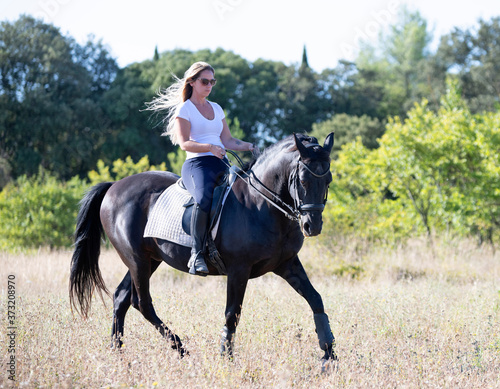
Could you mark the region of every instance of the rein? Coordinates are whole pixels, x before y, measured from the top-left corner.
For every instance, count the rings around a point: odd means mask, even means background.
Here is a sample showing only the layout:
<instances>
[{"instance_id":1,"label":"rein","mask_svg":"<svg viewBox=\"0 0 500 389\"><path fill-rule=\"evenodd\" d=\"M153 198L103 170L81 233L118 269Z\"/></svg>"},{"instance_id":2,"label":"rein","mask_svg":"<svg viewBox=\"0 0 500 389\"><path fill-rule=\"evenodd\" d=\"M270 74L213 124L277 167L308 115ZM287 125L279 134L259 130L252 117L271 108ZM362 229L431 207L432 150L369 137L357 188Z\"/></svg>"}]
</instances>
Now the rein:
<instances>
[{"instance_id":1,"label":"rein","mask_svg":"<svg viewBox=\"0 0 500 389\"><path fill-rule=\"evenodd\" d=\"M244 177L234 170L235 174L244 181L247 185L252 187L263 198L273 206L280 211L289 219L300 223L300 217L303 212L323 211L327 200L328 190L322 204L303 204L298 195L298 172L299 166L302 166L315 177L322 178L330 172L329 167L324 173L318 174L314 172L299 158L296 167L292 172L289 178L289 185L295 189L293 194L291 190L289 189L290 194L294 201L294 207L292 207L275 194L264 184L259 179L252 170L246 172ZM250 173L259 184L272 198L267 196L250 181ZM240 165L242 165L242 161L237 154L230 150L226 150L239 161ZM310 144L305 147L320 146L317 144ZM222 160L230 168L231 168L230 164Z\"/></svg>"},{"instance_id":2,"label":"rein","mask_svg":"<svg viewBox=\"0 0 500 389\"><path fill-rule=\"evenodd\" d=\"M300 222L300 212L296 209L293 208L282 200L263 184L258 178L252 170L246 172L244 176L240 175L238 171L234 170L232 171L244 182L249 186L255 189L258 194L267 201L273 206L279 210L289 219L293 221ZM250 181L249 172L253 175L255 179L273 198L277 200L276 202L272 199L268 197L254 185ZM240 165L243 165L241 160L237 154L230 150L225 150L235 157L239 161ZM222 160L225 165L231 168L230 164L223 160ZM278 202L288 210L282 208L277 202Z\"/></svg>"},{"instance_id":3,"label":"rein","mask_svg":"<svg viewBox=\"0 0 500 389\"><path fill-rule=\"evenodd\" d=\"M298 208L293 208L285 202L278 196L275 194L261 182L252 170L249 170L255 179L265 190L268 193L283 206L289 210L287 211L282 208L274 201L270 198L266 196L254 185L249 181L251 180L245 181L248 185L255 189L257 193L272 205L283 213L289 219L293 221L300 222L300 218L301 214Z\"/></svg>"}]
</instances>

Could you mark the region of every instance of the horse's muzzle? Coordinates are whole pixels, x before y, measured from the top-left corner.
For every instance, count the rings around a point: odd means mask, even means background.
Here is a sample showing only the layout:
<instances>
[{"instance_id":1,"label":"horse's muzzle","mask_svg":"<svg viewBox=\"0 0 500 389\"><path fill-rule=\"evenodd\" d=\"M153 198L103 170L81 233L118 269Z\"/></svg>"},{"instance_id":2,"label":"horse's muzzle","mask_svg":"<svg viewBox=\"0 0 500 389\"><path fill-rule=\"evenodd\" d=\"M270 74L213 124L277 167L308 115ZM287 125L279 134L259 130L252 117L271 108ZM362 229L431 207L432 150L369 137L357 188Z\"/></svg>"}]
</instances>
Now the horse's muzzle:
<instances>
[{"instance_id":1,"label":"horse's muzzle","mask_svg":"<svg viewBox=\"0 0 500 389\"><path fill-rule=\"evenodd\" d=\"M321 213L318 215L312 215L309 213L301 216L301 228L304 236L309 237L318 236L321 232L323 223Z\"/></svg>"}]
</instances>

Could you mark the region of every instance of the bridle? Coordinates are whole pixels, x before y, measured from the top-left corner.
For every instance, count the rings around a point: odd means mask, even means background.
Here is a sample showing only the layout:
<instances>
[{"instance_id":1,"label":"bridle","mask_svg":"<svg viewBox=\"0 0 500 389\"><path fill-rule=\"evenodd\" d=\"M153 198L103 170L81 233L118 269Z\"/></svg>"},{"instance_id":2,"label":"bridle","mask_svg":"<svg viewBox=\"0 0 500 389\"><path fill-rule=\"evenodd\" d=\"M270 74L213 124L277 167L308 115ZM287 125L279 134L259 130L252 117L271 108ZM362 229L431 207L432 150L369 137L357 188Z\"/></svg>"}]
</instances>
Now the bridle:
<instances>
[{"instance_id":1,"label":"bridle","mask_svg":"<svg viewBox=\"0 0 500 389\"><path fill-rule=\"evenodd\" d=\"M312 175L317 178L322 178L326 176L330 171L330 164L326 171L320 174L313 172L312 169L299 158L296 168L291 174L289 180L290 186L289 191L294 201L295 208L301 213L305 212L320 211L324 210L328 195L328 189L325 193L325 198L321 204L308 203L304 204L300 198L298 192L298 182L299 180L298 175L299 167L302 166Z\"/></svg>"},{"instance_id":2,"label":"bridle","mask_svg":"<svg viewBox=\"0 0 500 389\"><path fill-rule=\"evenodd\" d=\"M260 180L251 169L245 173L246 178L235 171L235 174L240 178L248 185L255 189L257 193L272 205L279 210L289 219L293 221L300 222L301 215L305 212L323 211L327 201L328 191L327 189L323 203L319 204L309 203L304 204L300 198L298 192L298 183L299 179L298 174L300 166L304 167L310 174L317 178L324 178L330 171L330 163L325 172L319 174L315 173L306 163L304 163L299 156L295 169L293 169L289 177L289 192L294 202L293 208L273 192L263 183ZM251 175L263 190L263 191L256 187L250 179ZM305 146L308 148L320 145L316 143L312 143ZM240 161L239 157L234 152L227 150L230 153ZM265 191L268 195L264 194Z\"/></svg>"}]
</instances>

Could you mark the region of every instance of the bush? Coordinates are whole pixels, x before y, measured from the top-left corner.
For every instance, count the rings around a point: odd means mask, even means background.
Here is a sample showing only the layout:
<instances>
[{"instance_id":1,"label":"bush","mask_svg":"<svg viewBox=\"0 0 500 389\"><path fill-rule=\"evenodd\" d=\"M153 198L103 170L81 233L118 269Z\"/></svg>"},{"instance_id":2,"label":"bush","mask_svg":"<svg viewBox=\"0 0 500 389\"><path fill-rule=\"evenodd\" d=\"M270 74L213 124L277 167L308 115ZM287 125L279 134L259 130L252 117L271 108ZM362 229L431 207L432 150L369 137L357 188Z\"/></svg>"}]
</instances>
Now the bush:
<instances>
[{"instance_id":1,"label":"bush","mask_svg":"<svg viewBox=\"0 0 500 389\"><path fill-rule=\"evenodd\" d=\"M166 164L164 163L157 166L150 164L147 154L136 163L135 163L129 155L124 161L120 159L114 161L111 170L114 174L110 174L110 167L106 165L102 160L99 160L97 164L97 172L94 170L90 171L88 175L92 186L100 182L117 181L128 176L148 171L156 171L154 170L166 171Z\"/></svg>"},{"instance_id":2,"label":"bush","mask_svg":"<svg viewBox=\"0 0 500 389\"><path fill-rule=\"evenodd\" d=\"M108 181L115 181L130 175L151 170L167 170L164 163L158 166L151 165L146 155L136 163L129 157L114 161L111 169L100 160L96 170L89 173L90 183L75 176L67 182L61 182L53 175L44 170L40 170L38 174L32 177L22 176L6 185L0 193L0 250L14 251L22 249L45 247L53 248L68 247L72 244L78 210L78 204L88 187L99 182Z\"/></svg>"},{"instance_id":3,"label":"bush","mask_svg":"<svg viewBox=\"0 0 500 389\"><path fill-rule=\"evenodd\" d=\"M0 193L0 249L12 251L22 248L37 248L43 246L52 248L61 247L69 247L72 243L72 236L74 231L79 202L87 186L86 182L76 177L65 183L59 181L53 176L41 170L38 175L33 177L21 176L14 182L9 183Z\"/></svg>"},{"instance_id":4,"label":"bush","mask_svg":"<svg viewBox=\"0 0 500 389\"><path fill-rule=\"evenodd\" d=\"M500 161L498 154L500 143L500 112L471 114L454 83L450 81L448 91L438 112L430 110L426 101L415 105L404 122L397 118L390 119L385 133L379 141L380 147L371 151L361 143L361 139L343 146L338 158L331 163L334 179L330 187L330 205L325 211L325 229L328 234L343 234L392 241L423 234L431 235L449 233L459 236L476 235L481 242L486 240L492 243L499 238L500 216L500 191L497 184L500 174Z\"/></svg>"}]
</instances>

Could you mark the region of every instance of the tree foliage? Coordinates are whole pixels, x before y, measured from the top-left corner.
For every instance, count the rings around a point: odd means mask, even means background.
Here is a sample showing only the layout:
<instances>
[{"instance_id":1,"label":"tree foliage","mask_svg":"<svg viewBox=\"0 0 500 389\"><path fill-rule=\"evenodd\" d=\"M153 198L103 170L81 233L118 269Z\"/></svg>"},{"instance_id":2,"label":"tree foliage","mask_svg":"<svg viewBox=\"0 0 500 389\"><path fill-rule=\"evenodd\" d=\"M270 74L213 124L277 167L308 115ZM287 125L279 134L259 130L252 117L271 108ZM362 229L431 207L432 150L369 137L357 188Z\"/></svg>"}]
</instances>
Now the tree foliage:
<instances>
[{"instance_id":1,"label":"tree foliage","mask_svg":"<svg viewBox=\"0 0 500 389\"><path fill-rule=\"evenodd\" d=\"M404 6L400 12L398 22L389 27L389 31L381 36L380 41L377 47L365 43L356 61L359 72L359 82L369 90L378 91L379 99L377 116L381 119L391 115L404 116L414 103L420 100L427 92L425 81L422 77L422 68L428 57L428 52L427 48L431 38L430 34L427 30L427 24L418 11L412 12Z\"/></svg>"},{"instance_id":2,"label":"tree foliage","mask_svg":"<svg viewBox=\"0 0 500 389\"><path fill-rule=\"evenodd\" d=\"M500 191L494 183L500 179L500 159L497 152L500 148L499 113L472 114L465 101L461 98L457 82L449 80L448 92L443 98L439 112L432 111L425 100L413 108L404 121L396 117L389 122L386 132L380 140L380 148L371 151L362 145L360 140L344 146L333 166L338 178L333 183L334 204L331 216L351 233L357 231L368 236L390 239L407 236L410 232L432 234L439 232L448 232L460 235L475 234L482 240L492 241L500 226Z\"/></svg>"},{"instance_id":3,"label":"tree foliage","mask_svg":"<svg viewBox=\"0 0 500 389\"><path fill-rule=\"evenodd\" d=\"M125 160L120 159L113 161L111 168L100 159L97 163L97 171L93 170L89 172L88 176L90 180L90 185L94 185L98 183L104 182L117 181L123 178L136 174L148 171L167 171L165 163L163 163L159 166L151 165L148 156L142 157L136 164L129 155Z\"/></svg>"},{"instance_id":4,"label":"tree foliage","mask_svg":"<svg viewBox=\"0 0 500 389\"><path fill-rule=\"evenodd\" d=\"M70 37L62 35L60 29L25 15L14 22L2 22L0 28L0 155L3 171L14 177L24 174L36 174L39 165L65 179L77 174L83 177L100 159L109 165L115 160L129 156L137 161L147 154L152 164L176 163L177 150L167 139L158 137L163 128L162 117L152 117L143 109L159 89L167 87L195 61L207 61L215 67L219 82L210 97L222 105L229 119L239 122L243 138L264 146L293 132L310 131L324 121L328 121L341 114L385 122L390 115L404 118L414 102L426 97L432 109L438 109L441 96L445 91L445 77L451 73L458 77L465 98L472 112L495 109L498 99L498 56L495 42L500 39L499 18L493 18L490 22L480 21L477 31L456 29L444 38L436 53L431 54L427 46L430 38L426 22L419 13L403 9L399 19L382 38L378 47L365 45L356 62L340 61L337 66L318 73L309 67L305 46L300 64L285 65L281 62L259 59L251 63L235 53L221 49L192 51L180 49L159 53L156 49L151 59L119 69L104 44L91 38L83 45L78 44ZM365 144L372 143L362 131L348 129L351 139L360 134Z\"/></svg>"},{"instance_id":5,"label":"tree foliage","mask_svg":"<svg viewBox=\"0 0 500 389\"><path fill-rule=\"evenodd\" d=\"M42 169L36 174L29 177L24 175L7 184L0 193L0 250L14 251L20 249L36 249L43 246L47 246L51 248L70 247L72 243L79 203L85 192L91 185L107 181L115 181L133 174L154 170L167 170L164 163L158 166L150 164L147 155L135 163L129 156L124 160L118 159L108 166L100 159L97 164L97 171L93 170L88 173L89 180L81 179L76 176L66 181L62 181L50 173Z\"/></svg>"},{"instance_id":6,"label":"tree foliage","mask_svg":"<svg viewBox=\"0 0 500 389\"><path fill-rule=\"evenodd\" d=\"M443 37L435 53L429 49L430 34L421 15L403 8L398 21L383 34L377 45L364 45L355 62L342 60L319 73L309 67L305 46L301 62L288 65L278 61L259 59L252 62L231 51L222 49L193 51L177 49L160 53L155 47L151 59L119 68L104 44L91 37L81 45L52 25L25 15L14 21L0 23L0 190L0 221L9 240L23 239L13 219L31 233L21 244L36 246L47 232L49 245L58 246L68 236L69 220L55 215L68 204L67 215L73 215L73 198L84 184L74 176L94 182L117 179L144 170L167 169L179 174L185 154L162 136L163 116L152 116L143 109L159 90L167 87L195 61L207 61L215 67L218 82L210 97L224 108L233 135L265 146L293 132L308 132L322 140L331 130L336 132L333 171L336 177L331 188L334 206L326 209L326 230L362 234L373 238L392 239L420 233L432 234L445 231L457 234L475 234L483 240L493 240L498 236L499 208L498 176L500 69L500 17L479 21L478 26L468 29L455 29ZM36 220L42 224L31 231L26 226ZM58 236L54 230L60 228L67 231ZM42 196L55 196L52 203Z\"/></svg>"},{"instance_id":7,"label":"tree foliage","mask_svg":"<svg viewBox=\"0 0 500 389\"><path fill-rule=\"evenodd\" d=\"M500 96L500 49L499 45L500 35L500 17L496 16L489 21L479 20L479 27L475 29L462 29L456 28L449 34L442 37L437 53L435 54L436 60L441 66L444 71L451 71L458 76L463 94L472 112L491 111L498 107Z\"/></svg>"},{"instance_id":8,"label":"tree foliage","mask_svg":"<svg viewBox=\"0 0 500 389\"><path fill-rule=\"evenodd\" d=\"M376 118L372 118L366 115L360 117L349 115L342 113L322 122L313 124L313 128L311 135L319 139L324 139L331 132L335 132L335 141L333 155L335 157L344 145L351 142L359 137L363 145L369 149L376 149L379 145L378 140L383 134L385 130L385 124Z\"/></svg>"},{"instance_id":9,"label":"tree foliage","mask_svg":"<svg viewBox=\"0 0 500 389\"><path fill-rule=\"evenodd\" d=\"M28 16L23 16L14 23L1 22L0 30L0 156L8 160L14 176L37 173L39 166L50 171L56 172L65 178L84 173L89 167L88 161L94 161L105 138L106 129L100 99L113 80L117 67L102 44L90 41L84 46L80 46L71 38L63 36L57 28Z\"/></svg>"}]
</instances>

